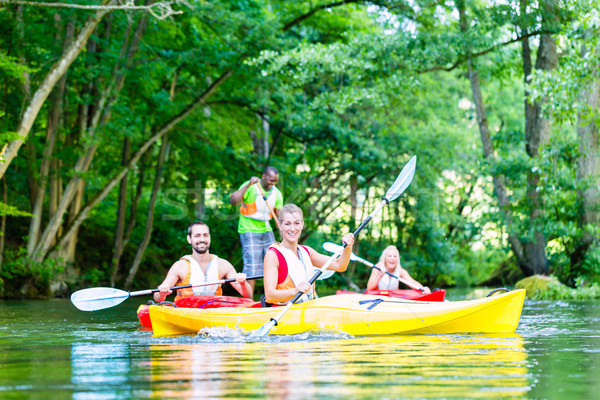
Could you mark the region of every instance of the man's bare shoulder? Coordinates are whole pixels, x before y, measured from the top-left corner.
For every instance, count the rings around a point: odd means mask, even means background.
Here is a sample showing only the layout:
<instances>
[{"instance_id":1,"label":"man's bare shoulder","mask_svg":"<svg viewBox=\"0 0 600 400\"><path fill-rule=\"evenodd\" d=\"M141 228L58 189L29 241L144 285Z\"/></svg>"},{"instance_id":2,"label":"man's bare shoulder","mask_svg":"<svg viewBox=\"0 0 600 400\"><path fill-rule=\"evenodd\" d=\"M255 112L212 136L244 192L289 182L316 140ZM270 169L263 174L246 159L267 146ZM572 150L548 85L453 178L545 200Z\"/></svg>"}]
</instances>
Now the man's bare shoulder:
<instances>
[{"instance_id":1,"label":"man's bare shoulder","mask_svg":"<svg viewBox=\"0 0 600 400\"><path fill-rule=\"evenodd\" d=\"M171 266L170 271L176 272L179 275L183 274L184 276L187 272L188 265L188 261L184 259L180 259L177 261Z\"/></svg>"},{"instance_id":2,"label":"man's bare shoulder","mask_svg":"<svg viewBox=\"0 0 600 400\"><path fill-rule=\"evenodd\" d=\"M225 271L226 272L233 268L235 271L235 269L231 263L227 260L220 257L218 258L218 262L219 270L220 270L224 269Z\"/></svg>"},{"instance_id":3,"label":"man's bare shoulder","mask_svg":"<svg viewBox=\"0 0 600 400\"><path fill-rule=\"evenodd\" d=\"M218 262L218 270L220 279L222 279L226 277L231 274L235 275L237 272L231 263L227 260L219 257ZM228 277L232 277L234 276L230 276Z\"/></svg>"}]
</instances>

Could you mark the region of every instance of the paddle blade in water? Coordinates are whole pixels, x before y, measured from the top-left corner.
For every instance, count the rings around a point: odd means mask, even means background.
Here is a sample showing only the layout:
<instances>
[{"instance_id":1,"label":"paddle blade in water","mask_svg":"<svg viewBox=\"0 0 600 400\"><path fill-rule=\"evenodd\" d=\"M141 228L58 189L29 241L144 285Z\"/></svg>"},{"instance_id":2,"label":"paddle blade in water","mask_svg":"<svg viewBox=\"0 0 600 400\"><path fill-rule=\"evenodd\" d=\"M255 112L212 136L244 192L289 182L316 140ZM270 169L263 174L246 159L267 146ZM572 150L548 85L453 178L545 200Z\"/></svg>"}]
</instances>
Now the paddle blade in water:
<instances>
[{"instance_id":1,"label":"paddle blade in water","mask_svg":"<svg viewBox=\"0 0 600 400\"><path fill-rule=\"evenodd\" d=\"M272 328L276 325L276 321L272 319L270 321L266 323L258 329L257 330L252 332L249 336L251 338L261 338L267 336Z\"/></svg>"},{"instance_id":2,"label":"paddle blade in water","mask_svg":"<svg viewBox=\"0 0 600 400\"><path fill-rule=\"evenodd\" d=\"M405 191L410 184L413 178L415 172L416 164L416 156L413 156L403 169L398 177L392 186L387 192L384 197L386 199L390 202L394 200Z\"/></svg>"},{"instance_id":3,"label":"paddle blade in water","mask_svg":"<svg viewBox=\"0 0 600 400\"><path fill-rule=\"evenodd\" d=\"M83 311L94 311L115 306L121 303L125 300L130 297L129 292L114 288L102 287L95 288L84 289L74 292L71 296L72 303L79 309Z\"/></svg>"}]
</instances>

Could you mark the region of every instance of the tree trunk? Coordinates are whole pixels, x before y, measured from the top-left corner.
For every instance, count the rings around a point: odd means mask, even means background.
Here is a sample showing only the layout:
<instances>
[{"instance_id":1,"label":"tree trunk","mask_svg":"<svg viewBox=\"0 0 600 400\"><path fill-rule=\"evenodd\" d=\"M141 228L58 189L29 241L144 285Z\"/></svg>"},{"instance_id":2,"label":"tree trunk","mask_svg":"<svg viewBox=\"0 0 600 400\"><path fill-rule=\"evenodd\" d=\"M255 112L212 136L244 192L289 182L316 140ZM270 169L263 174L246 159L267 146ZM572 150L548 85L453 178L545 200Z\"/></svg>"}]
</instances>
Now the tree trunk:
<instances>
[{"instance_id":1,"label":"tree trunk","mask_svg":"<svg viewBox=\"0 0 600 400\"><path fill-rule=\"evenodd\" d=\"M76 189L76 193L72 202L69 208L67 223L67 226L71 224L80 211L82 206L84 195L85 181L80 179L78 188ZM78 239L78 228L72 235L70 240L61 247L59 257L62 258L64 263L71 264L74 262L76 247Z\"/></svg>"},{"instance_id":2,"label":"tree trunk","mask_svg":"<svg viewBox=\"0 0 600 400\"><path fill-rule=\"evenodd\" d=\"M543 229L543 223L542 219L543 209L542 200L538 191L540 171L527 170L527 200L529 208L529 220L530 231L525 247L525 256L529 271L523 271L535 274L545 274L548 270L547 260L545 255L546 239ZM549 118L544 117L542 109L546 100L542 99L531 106L525 105L525 144L527 153L531 159L535 160L539 159L539 151L541 147L548 143L551 129L551 122ZM539 70L549 71L556 68L558 64L555 39L549 34L541 34L535 67ZM524 59L524 78L527 85L531 68L528 39L524 39L522 52ZM554 0L544 2L545 12L543 26L547 27L553 23L552 19L556 18L554 8ZM527 92L525 100L527 102Z\"/></svg>"},{"instance_id":3,"label":"tree trunk","mask_svg":"<svg viewBox=\"0 0 600 400\"><path fill-rule=\"evenodd\" d=\"M473 69L471 61L468 61L468 78L470 82L475 106L476 110L477 120L485 158L491 165L496 164L497 160L489 130L487 115L483 101L479 76L477 71ZM508 239L516 259L522 269L529 268L525 262L523 246L516 234L511 232L511 228L513 224L513 218L510 206L511 206L503 176L493 173L492 178L495 193L498 199L499 207L508 229ZM468 28L468 23L465 12L463 0L456 3L459 11L461 31L466 32Z\"/></svg>"},{"instance_id":4,"label":"tree trunk","mask_svg":"<svg viewBox=\"0 0 600 400\"><path fill-rule=\"evenodd\" d=\"M135 225L139 203L143 194L143 188L145 177L147 161L149 157L149 153L146 153L142 159L141 164L139 170L139 176L138 183L135 196L132 202L131 208L126 230L125 231L123 242L123 249L127 246Z\"/></svg>"},{"instance_id":5,"label":"tree trunk","mask_svg":"<svg viewBox=\"0 0 600 400\"><path fill-rule=\"evenodd\" d=\"M83 154L78 160L74 168L74 175L69 182L60 201L55 214L44 231L37 247L33 251L35 260L41 261L52 246L56 237L60 235L59 231L61 223L69 205L77 196L83 182L81 176L88 171L99 144L99 139L94 136L99 126L107 124L110 118L110 109L117 101L119 92L123 87L125 79L125 69L130 65L146 26L147 15L140 20L133 43L129 46L127 42L122 44L121 54L126 54L125 48L129 47L127 59L123 61L123 65L115 65L110 83L102 90L95 107L91 121L86 133L88 140L83 150ZM76 234L76 228L70 235ZM76 204L75 208L80 208Z\"/></svg>"},{"instance_id":6,"label":"tree trunk","mask_svg":"<svg viewBox=\"0 0 600 400\"><path fill-rule=\"evenodd\" d=\"M135 222L135 212L140 198L136 195L135 204L132 204L132 212L130 222L130 228L124 240L125 228L127 200L127 174L125 174L121 180L120 184L117 217L117 222L115 234L114 250L112 260L113 268L110 279L110 286L114 287L119 268L120 258ZM125 67L130 63L139 46L139 42L145 31L147 24L147 15L139 23L131 45L127 54L127 61ZM125 136L123 145L122 164L124 167L130 159L131 143L129 138ZM117 91L120 91L124 83L125 76L123 68L117 81ZM120 59L125 57L124 51L127 47L123 45L120 55ZM143 180L143 172L140 178L140 187ZM129 42L129 34L126 41ZM128 33L132 30L128 29ZM146 4L150 3L147 0Z\"/></svg>"},{"instance_id":7,"label":"tree trunk","mask_svg":"<svg viewBox=\"0 0 600 400\"><path fill-rule=\"evenodd\" d=\"M50 178L49 199L48 206L50 219L56 214L58 207L59 191L58 163L58 159L52 158L50 162Z\"/></svg>"},{"instance_id":8,"label":"tree trunk","mask_svg":"<svg viewBox=\"0 0 600 400\"><path fill-rule=\"evenodd\" d=\"M3 256L3 252L5 244L6 222L6 216L4 213L0 218L0 271L2 267ZM2 180L2 202L6 205L8 201L7 194L7 189L6 176Z\"/></svg>"},{"instance_id":9,"label":"tree trunk","mask_svg":"<svg viewBox=\"0 0 600 400\"><path fill-rule=\"evenodd\" d=\"M580 228L584 233L580 243L571 259L574 265L579 265L585 258L586 253L591 246L598 243L600 239L591 228L598 227L600 223L600 160L599 131L596 120L599 113L600 97L600 80L596 74L595 78L589 86L582 87L579 94L580 102L585 109L578 112L577 132L579 140L579 156L577 160L577 179L579 187L578 194L581 204L579 223ZM582 48L582 59L586 54L585 43ZM594 51L600 51L599 47Z\"/></svg>"},{"instance_id":10,"label":"tree trunk","mask_svg":"<svg viewBox=\"0 0 600 400\"><path fill-rule=\"evenodd\" d=\"M31 256L39 238L42 218L44 201L52 157L56 141L58 128L63 108L63 100L66 84L66 72L61 78L50 96L50 100L47 125L47 132L46 141L43 152L42 158L32 212L33 216L30 222L27 250L28 255ZM73 39L74 33L74 20L71 18L68 22L62 49L66 50L70 45ZM60 17L55 17L56 26L60 21ZM56 40L57 42L61 40L57 35Z\"/></svg>"},{"instance_id":11,"label":"tree trunk","mask_svg":"<svg viewBox=\"0 0 600 400\"><path fill-rule=\"evenodd\" d=\"M162 142L156 166L156 175L148 207L148 211L144 236L139 246L125 283L126 288L130 287L137 272L144 255L145 250L150 241L153 225L155 205L160 187L163 174L163 167L167 152L168 144L167 136L165 136Z\"/></svg>"},{"instance_id":12,"label":"tree trunk","mask_svg":"<svg viewBox=\"0 0 600 400\"><path fill-rule=\"evenodd\" d=\"M68 49L52 67L35 93L21 118L17 131L19 138L9 143L0 155L0 178L4 176L6 170L12 161L17 155L20 148L28 136L39 112L50 92L82 50L86 42L102 18L112 10L109 9L101 9L96 11L87 21L82 28L76 39ZM105 0L104 5L113 5L117 3L117 0Z\"/></svg>"},{"instance_id":13,"label":"tree trunk","mask_svg":"<svg viewBox=\"0 0 600 400\"><path fill-rule=\"evenodd\" d=\"M117 220L115 234L114 250L112 260L113 268L110 280L110 286L114 287L118 271L119 260L123 250L123 238L125 227L127 200L127 174L121 179L120 184L118 201ZM125 166L130 158L130 141L128 137L124 138L122 157L122 165Z\"/></svg>"},{"instance_id":14,"label":"tree trunk","mask_svg":"<svg viewBox=\"0 0 600 400\"><path fill-rule=\"evenodd\" d=\"M115 285L118 280L118 274L121 258L125 248L128 244L136 222L138 206L142 196L145 173L147 169L145 166L147 164L146 160L148 157L149 153L146 153L140 162L139 175L138 182L135 195L131 202L131 206L130 213L125 230L124 231L122 242L120 249L120 253L114 255L114 266L111 278L115 281Z\"/></svg>"},{"instance_id":15,"label":"tree trunk","mask_svg":"<svg viewBox=\"0 0 600 400\"><path fill-rule=\"evenodd\" d=\"M263 134L263 139L262 137L263 143L263 156L267 159L268 159L270 152L269 142L270 132L270 124L268 115L265 114L264 118L261 118L262 122Z\"/></svg>"},{"instance_id":16,"label":"tree trunk","mask_svg":"<svg viewBox=\"0 0 600 400\"><path fill-rule=\"evenodd\" d=\"M26 164L27 182L29 190L29 195L30 209L33 210L37 188L37 181L35 177L35 168L37 163L36 159L35 142L32 138L26 142L26 152L27 162ZM15 12L16 23L15 25L18 43L15 47L16 54L19 61L23 66L27 66L27 61L23 52L25 45L25 26L23 18L23 6L17 5ZM27 104L30 100L31 96L31 84L29 72L24 71L21 86L23 93L23 105Z\"/></svg>"}]
</instances>

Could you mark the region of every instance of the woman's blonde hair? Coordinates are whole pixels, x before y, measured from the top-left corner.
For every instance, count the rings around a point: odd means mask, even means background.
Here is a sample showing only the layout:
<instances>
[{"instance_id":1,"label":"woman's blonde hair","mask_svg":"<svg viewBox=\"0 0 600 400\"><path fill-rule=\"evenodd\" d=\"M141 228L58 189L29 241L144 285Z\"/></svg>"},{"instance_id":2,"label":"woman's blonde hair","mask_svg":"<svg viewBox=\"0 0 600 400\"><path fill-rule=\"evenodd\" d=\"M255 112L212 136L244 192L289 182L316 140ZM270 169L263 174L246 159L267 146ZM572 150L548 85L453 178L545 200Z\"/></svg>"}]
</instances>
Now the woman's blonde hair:
<instances>
[{"instance_id":1,"label":"woman's blonde hair","mask_svg":"<svg viewBox=\"0 0 600 400\"><path fill-rule=\"evenodd\" d=\"M381 265L385 266L385 259L390 252L395 252L398 254L399 262L400 264L400 256L399 251L395 246L391 245L390 245L385 248L380 257L379 262Z\"/></svg>"},{"instance_id":2,"label":"woman's blonde hair","mask_svg":"<svg viewBox=\"0 0 600 400\"><path fill-rule=\"evenodd\" d=\"M284 215L289 214L300 214L301 219L303 220L303 213L301 209L296 205L291 203L283 206L280 211L278 216L278 220L281 224L283 221Z\"/></svg>"}]
</instances>

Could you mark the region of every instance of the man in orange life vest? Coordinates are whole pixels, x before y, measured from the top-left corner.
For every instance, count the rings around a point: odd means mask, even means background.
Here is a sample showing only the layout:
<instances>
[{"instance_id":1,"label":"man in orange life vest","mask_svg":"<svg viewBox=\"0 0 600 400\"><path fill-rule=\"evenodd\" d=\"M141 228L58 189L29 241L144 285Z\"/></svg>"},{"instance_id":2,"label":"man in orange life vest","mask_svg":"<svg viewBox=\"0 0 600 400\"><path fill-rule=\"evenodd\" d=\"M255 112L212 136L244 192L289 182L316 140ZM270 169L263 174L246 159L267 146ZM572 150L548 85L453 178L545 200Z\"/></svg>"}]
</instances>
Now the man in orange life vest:
<instances>
[{"instance_id":1,"label":"man in orange life vest","mask_svg":"<svg viewBox=\"0 0 600 400\"><path fill-rule=\"evenodd\" d=\"M230 197L230 204L235 205L241 204L238 231L242 248L243 272L249 276L263 276L263 261L268 247L276 241L269 221L273 218L271 211L277 216L283 204L283 198L281 193L276 187L279 177L277 169L271 165L264 169L261 179L254 176L243 184ZM250 281L250 285L254 289L254 281Z\"/></svg>"},{"instance_id":2,"label":"man in orange life vest","mask_svg":"<svg viewBox=\"0 0 600 400\"><path fill-rule=\"evenodd\" d=\"M163 301L172 291L170 287L178 285L197 284L233 278L237 281L230 284L244 297L252 298L253 290L246 279L246 275L242 273L238 274L230 262L209 253L210 241L210 233L209 228L204 222L196 221L188 227L187 241L192 245L192 254L183 257L172 265L163 283L158 286L159 292L154 294L154 301L159 302ZM176 299L194 295L222 295L220 284L182 289L178 289Z\"/></svg>"}]
</instances>

